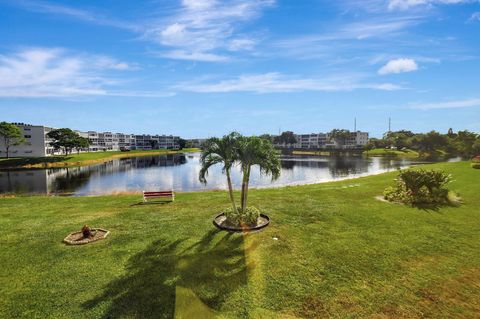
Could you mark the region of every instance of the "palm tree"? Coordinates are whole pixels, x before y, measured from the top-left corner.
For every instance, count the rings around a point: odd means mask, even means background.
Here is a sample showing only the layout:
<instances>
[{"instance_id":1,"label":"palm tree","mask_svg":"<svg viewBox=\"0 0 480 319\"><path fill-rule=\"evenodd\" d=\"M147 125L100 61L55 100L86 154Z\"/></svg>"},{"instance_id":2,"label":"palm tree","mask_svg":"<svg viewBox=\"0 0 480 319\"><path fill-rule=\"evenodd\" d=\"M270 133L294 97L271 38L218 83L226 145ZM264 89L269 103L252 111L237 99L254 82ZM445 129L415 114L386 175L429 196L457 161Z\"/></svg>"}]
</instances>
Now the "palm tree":
<instances>
[{"instance_id":1,"label":"palm tree","mask_svg":"<svg viewBox=\"0 0 480 319\"><path fill-rule=\"evenodd\" d=\"M252 166L258 165L260 169L260 174L271 175L272 177L272 181L276 180L280 175L281 168L280 167L280 161L276 152L271 142L267 140L257 137L242 137L238 139L238 158L243 174L241 194L241 211L244 212L247 206L247 201L250 176Z\"/></svg>"},{"instance_id":2,"label":"palm tree","mask_svg":"<svg viewBox=\"0 0 480 319\"><path fill-rule=\"evenodd\" d=\"M225 175L226 173L230 199L234 213L237 211L233 194L233 190L230 171L232 167L237 159L237 151L238 141L241 135L235 131L221 138L211 138L207 140L203 146L202 153L200 158L201 168L199 175L199 181L205 184L207 183L206 177L207 177L209 168L214 165L219 163L223 164L222 171Z\"/></svg>"}]
</instances>

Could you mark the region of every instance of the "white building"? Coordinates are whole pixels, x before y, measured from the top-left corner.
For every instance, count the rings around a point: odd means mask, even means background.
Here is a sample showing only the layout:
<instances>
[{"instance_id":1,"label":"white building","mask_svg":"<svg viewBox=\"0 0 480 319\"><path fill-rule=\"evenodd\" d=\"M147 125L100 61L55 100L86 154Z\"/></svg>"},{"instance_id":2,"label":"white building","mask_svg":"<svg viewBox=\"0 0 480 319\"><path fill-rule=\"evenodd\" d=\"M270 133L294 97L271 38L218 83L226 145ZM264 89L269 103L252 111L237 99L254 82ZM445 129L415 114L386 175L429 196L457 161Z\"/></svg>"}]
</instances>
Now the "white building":
<instances>
[{"instance_id":1,"label":"white building","mask_svg":"<svg viewBox=\"0 0 480 319\"><path fill-rule=\"evenodd\" d=\"M331 137L330 133L322 133L300 134L294 134L297 142L293 144L283 144L275 143L275 146L279 147L297 149L327 149L331 148L338 149L350 149L359 148L364 146L368 144L369 138L369 133L365 132L358 131L356 132L351 132L350 137L346 139L343 145L341 145Z\"/></svg>"},{"instance_id":2,"label":"white building","mask_svg":"<svg viewBox=\"0 0 480 319\"><path fill-rule=\"evenodd\" d=\"M76 131L81 136L89 139L91 143L90 148L81 151L107 151L134 150L171 149L179 149L179 143L180 137L176 136L156 135L152 136L148 135L136 135L120 133L90 131L86 132ZM55 151L49 143L53 141L47 137L47 133L55 128L25 124L21 123L14 123L19 127L26 142L17 146L10 146L10 157L42 157L61 154L60 150ZM4 143L0 139L0 157L6 157L6 149Z\"/></svg>"},{"instance_id":3,"label":"white building","mask_svg":"<svg viewBox=\"0 0 480 319\"><path fill-rule=\"evenodd\" d=\"M25 140L25 142L20 145L10 147L9 155L12 157L42 157L51 155L56 154L54 148L50 146L51 140L45 135L49 132L54 129L49 127L41 126L31 125L20 123L15 123L20 129ZM0 157L6 157L6 148L3 140L0 139Z\"/></svg>"}]
</instances>

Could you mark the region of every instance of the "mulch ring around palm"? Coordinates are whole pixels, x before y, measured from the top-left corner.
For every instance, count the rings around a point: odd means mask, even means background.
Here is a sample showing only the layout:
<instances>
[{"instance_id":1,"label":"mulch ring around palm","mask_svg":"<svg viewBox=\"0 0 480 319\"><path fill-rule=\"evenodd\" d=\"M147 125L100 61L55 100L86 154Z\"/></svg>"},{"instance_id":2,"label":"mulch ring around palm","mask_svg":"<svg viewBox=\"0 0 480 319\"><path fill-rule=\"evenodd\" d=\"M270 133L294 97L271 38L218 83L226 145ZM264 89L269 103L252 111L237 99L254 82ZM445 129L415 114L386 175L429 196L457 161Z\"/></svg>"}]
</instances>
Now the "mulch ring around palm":
<instances>
[{"instance_id":1,"label":"mulch ring around palm","mask_svg":"<svg viewBox=\"0 0 480 319\"><path fill-rule=\"evenodd\" d=\"M224 213L221 213L214 218L213 223L219 229L231 232L251 232L260 230L268 226L270 222L268 215L260 214L255 225L233 225L227 222L227 219Z\"/></svg>"}]
</instances>

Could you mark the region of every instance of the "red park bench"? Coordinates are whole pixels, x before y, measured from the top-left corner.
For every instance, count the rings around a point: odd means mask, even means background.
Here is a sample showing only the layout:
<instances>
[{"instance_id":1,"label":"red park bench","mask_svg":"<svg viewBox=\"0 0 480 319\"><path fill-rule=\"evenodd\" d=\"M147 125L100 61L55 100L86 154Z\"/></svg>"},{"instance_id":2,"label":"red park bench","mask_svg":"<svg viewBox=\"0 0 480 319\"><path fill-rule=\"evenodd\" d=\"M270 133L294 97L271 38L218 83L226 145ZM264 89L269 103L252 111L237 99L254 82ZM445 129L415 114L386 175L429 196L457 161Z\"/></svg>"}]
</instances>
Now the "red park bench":
<instances>
[{"instance_id":1,"label":"red park bench","mask_svg":"<svg viewBox=\"0 0 480 319\"><path fill-rule=\"evenodd\" d=\"M173 202L175 197L173 189L168 191L161 191L151 192L143 191L143 202L146 202L151 199L157 199L169 201Z\"/></svg>"}]
</instances>

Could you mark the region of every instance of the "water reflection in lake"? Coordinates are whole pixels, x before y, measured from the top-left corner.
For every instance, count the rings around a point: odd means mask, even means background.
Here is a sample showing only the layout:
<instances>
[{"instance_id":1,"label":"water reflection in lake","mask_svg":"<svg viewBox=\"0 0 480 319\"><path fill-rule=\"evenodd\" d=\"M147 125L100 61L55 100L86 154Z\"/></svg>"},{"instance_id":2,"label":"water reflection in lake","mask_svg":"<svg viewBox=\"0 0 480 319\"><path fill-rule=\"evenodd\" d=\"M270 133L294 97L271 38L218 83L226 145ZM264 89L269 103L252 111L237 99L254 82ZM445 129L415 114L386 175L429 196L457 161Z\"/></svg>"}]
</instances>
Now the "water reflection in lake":
<instances>
[{"instance_id":1,"label":"water reflection in lake","mask_svg":"<svg viewBox=\"0 0 480 319\"><path fill-rule=\"evenodd\" d=\"M219 165L212 167L208 176L208 185L203 185L198 181L199 165L199 154L188 154L117 159L101 164L82 167L13 171L0 171L0 193L37 193L46 194L67 193L80 196L142 191L147 190L174 189L178 191L193 191L211 189L226 189L226 182ZM405 159L348 157L281 156L282 176L275 182L271 182L270 178L260 175L258 170L252 170L251 187L268 187L315 183L380 173L411 165L413 162ZM237 166L231 174L236 188L241 184L241 172Z\"/></svg>"}]
</instances>

